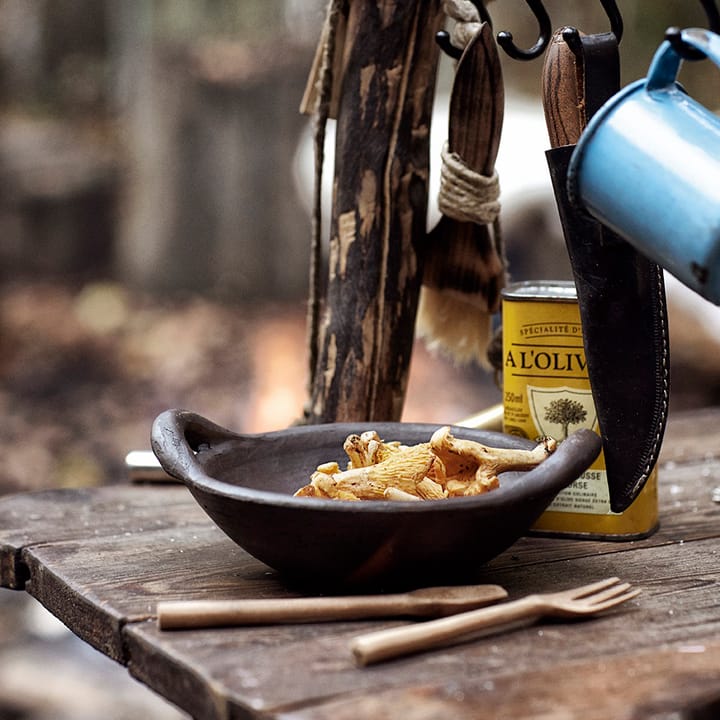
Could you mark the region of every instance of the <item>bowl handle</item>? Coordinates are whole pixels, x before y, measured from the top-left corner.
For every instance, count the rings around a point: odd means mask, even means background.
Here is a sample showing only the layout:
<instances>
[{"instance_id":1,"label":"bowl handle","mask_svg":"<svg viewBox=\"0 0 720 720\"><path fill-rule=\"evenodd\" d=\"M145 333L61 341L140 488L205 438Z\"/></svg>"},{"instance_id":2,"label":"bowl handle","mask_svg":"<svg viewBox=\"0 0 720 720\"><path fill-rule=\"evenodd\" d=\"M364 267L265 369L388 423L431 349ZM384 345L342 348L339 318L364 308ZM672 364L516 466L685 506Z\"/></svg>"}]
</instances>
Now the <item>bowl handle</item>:
<instances>
[{"instance_id":1,"label":"bowl handle","mask_svg":"<svg viewBox=\"0 0 720 720\"><path fill-rule=\"evenodd\" d=\"M151 447L162 467L169 475L183 482L194 481L206 477L205 471L196 458L196 452L223 441L239 438L237 434L215 424L198 414L183 410L172 409L161 413L153 423L151 433Z\"/></svg>"}]
</instances>

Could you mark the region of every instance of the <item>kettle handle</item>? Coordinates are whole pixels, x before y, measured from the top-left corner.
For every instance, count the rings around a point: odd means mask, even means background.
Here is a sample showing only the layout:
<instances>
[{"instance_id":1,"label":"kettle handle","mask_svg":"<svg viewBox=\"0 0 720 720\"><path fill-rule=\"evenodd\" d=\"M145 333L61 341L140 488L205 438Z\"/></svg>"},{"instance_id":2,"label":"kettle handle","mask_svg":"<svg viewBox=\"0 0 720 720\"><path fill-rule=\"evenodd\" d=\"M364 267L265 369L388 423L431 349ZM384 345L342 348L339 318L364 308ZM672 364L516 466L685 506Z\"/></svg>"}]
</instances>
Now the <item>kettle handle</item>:
<instances>
[{"instance_id":1,"label":"kettle handle","mask_svg":"<svg viewBox=\"0 0 720 720\"><path fill-rule=\"evenodd\" d=\"M644 89L649 92L661 90L666 90L676 87L676 80L683 58L676 46L678 44L666 39L659 47L654 56L649 69ZM711 60L720 67L720 36L708 30L700 28L682 29L677 36L683 45L689 46Z\"/></svg>"}]
</instances>

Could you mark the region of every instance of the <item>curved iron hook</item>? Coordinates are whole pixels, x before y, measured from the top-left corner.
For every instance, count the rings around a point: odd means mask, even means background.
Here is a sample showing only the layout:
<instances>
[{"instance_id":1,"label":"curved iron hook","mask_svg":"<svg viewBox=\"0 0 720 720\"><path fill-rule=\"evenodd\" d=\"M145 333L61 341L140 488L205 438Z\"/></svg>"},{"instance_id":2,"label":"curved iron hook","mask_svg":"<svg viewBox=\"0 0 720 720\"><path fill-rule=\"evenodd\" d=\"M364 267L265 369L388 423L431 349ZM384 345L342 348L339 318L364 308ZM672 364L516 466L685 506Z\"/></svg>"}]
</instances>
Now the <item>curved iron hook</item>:
<instances>
[{"instance_id":1,"label":"curved iron hook","mask_svg":"<svg viewBox=\"0 0 720 720\"><path fill-rule=\"evenodd\" d=\"M534 45L527 50L523 50L517 47L514 43L512 33L508 31L503 31L497 34L497 42L511 58L523 61L528 61L537 57L543 53L549 42L552 32L552 26L550 18L541 0L526 0L538 23L539 27L539 32L538 39Z\"/></svg>"},{"instance_id":2,"label":"curved iron hook","mask_svg":"<svg viewBox=\"0 0 720 720\"><path fill-rule=\"evenodd\" d=\"M456 60L459 60L464 50L453 45L450 41L450 33L444 30L436 33L435 38L436 42L443 51L449 56ZM492 28L492 21L483 0L472 1L478 10L481 22L487 22Z\"/></svg>"},{"instance_id":3,"label":"curved iron hook","mask_svg":"<svg viewBox=\"0 0 720 720\"><path fill-rule=\"evenodd\" d=\"M679 28L675 27L670 27L665 34L665 39L670 42L676 52L685 60L694 61L705 59L706 55L700 51L687 45L681 38L681 32ZM720 33L720 12L717 7L715 0L700 0L706 15L709 27L712 32Z\"/></svg>"},{"instance_id":4,"label":"curved iron hook","mask_svg":"<svg viewBox=\"0 0 720 720\"><path fill-rule=\"evenodd\" d=\"M611 30L619 45L622 38L624 30L624 26L622 16L615 0L601 0L602 5L610 22ZM582 45L578 29L571 27L565 27L562 32L562 37L577 57L582 51Z\"/></svg>"},{"instance_id":5,"label":"curved iron hook","mask_svg":"<svg viewBox=\"0 0 720 720\"><path fill-rule=\"evenodd\" d=\"M624 30L624 26L622 16L615 0L601 0L601 4L603 7L610 22L611 30L619 44L622 38Z\"/></svg>"},{"instance_id":6,"label":"curved iron hook","mask_svg":"<svg viewBox=\"0 0 720 720\"><path fill-rule=\"evenodd\" d=\"M707 17L709 28L712 32L720 33L720 12L717 7L715 0L700 0Z\"/></svg>"}]
</instances>

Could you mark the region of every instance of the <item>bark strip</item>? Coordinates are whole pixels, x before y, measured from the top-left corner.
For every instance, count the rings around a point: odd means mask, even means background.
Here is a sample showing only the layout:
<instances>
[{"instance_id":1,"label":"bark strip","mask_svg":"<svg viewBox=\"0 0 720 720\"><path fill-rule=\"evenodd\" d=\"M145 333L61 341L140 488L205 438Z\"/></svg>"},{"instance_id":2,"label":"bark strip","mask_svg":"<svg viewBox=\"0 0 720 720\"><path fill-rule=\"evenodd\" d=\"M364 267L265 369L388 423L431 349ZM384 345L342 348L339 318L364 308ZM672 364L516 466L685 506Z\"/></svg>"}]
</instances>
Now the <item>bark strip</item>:
<instances>
[{"instance_id":1,"label":"bark strip","mask_svg":"<svg viewBox=\"0 0 720 720\"><path fill-rule=\"evenodd\" d=\"M440 1L406 2L377 1L350 3L339 104L327 291L308 416L309 422L399 420L402 413L414 335L414 325L423 266L422 257L425 236L428 192L430 122L438 57L434 36L444 20Z\"/></svg>"}]
</instances>

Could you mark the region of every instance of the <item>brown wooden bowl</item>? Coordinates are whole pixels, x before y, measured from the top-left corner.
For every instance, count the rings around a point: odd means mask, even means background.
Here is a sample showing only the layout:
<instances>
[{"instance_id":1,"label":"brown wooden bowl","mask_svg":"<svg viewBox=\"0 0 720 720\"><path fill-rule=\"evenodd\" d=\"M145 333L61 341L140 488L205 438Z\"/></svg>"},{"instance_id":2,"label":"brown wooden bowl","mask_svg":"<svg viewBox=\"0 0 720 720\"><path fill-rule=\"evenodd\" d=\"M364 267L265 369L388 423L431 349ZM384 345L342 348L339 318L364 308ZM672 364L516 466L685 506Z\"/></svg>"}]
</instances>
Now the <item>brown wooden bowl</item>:
<instances>
[{"instance_id":1,"label":"brown wooden bowl","mask_svg":"<svg viewBox=\"0 0 720 720\"><path fill-rule=\"evenodd\" d=\"M192 412L170 409L154 420L151 445L165 472L183 482L213 521L237 544L295 584L329 588L365 587L394 588L471 581L480 576L483 564L512 545L531 526L558 493L582 473L598 455L602 443L597 433L581 429L560 444L554 454L533 470L502 473L499 488L479 496L427 501L345 501L293 496L320 463L336 460L344 467L343 443L347 435L373 429L384 439L413 444L428 441L437 425L382 422L301 426L257 435L244 435L231 432ZM453 427L453 435L497 447L528 449L535 444L511 435Z\"/></svg>"}]
</instances>

